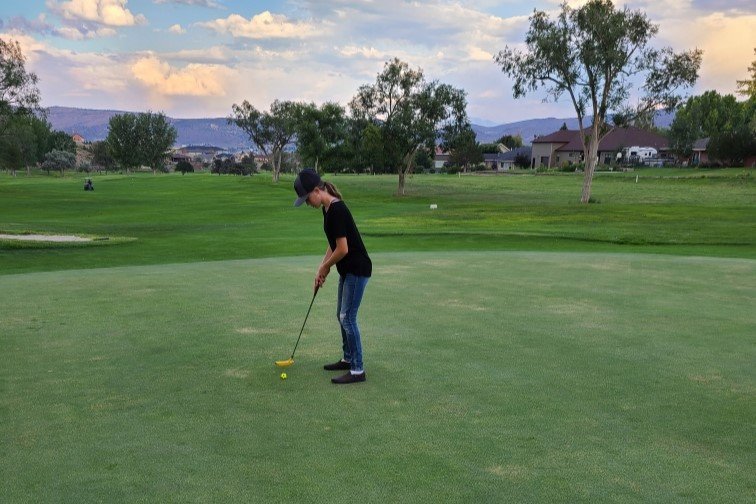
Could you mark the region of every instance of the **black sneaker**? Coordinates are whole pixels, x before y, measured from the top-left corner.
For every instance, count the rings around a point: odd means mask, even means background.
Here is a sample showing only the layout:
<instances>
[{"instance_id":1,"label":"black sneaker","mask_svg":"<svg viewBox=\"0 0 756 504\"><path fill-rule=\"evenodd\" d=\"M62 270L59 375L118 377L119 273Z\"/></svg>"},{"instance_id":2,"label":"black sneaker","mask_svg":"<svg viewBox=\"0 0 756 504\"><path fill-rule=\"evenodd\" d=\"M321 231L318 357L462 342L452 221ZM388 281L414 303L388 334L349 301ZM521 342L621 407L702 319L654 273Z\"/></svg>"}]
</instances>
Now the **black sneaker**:
<instances>
[{"instance_id":1,"label":"black sneaker","mask_svg":"<svg viewBox=\"0 0 756 504\"><path fill-rule=\"evenodd\" d=\"M327 364L323 366L324 369L328 371L341 370L349 370L350 368L350 363L341 360L337 362L332 364Z\"/></svg>"},{"instance_id":2,"label":"black sneaker","mask_svg":"<svg viewBox=\"0 0 756 504\"><path fill-rule=\"evenodd\" d=\"M346 384L362 382L366 381L366 372L362 372L364 373L358 374L347 373L341 376L331 379L332 383L337 384Z\"/></svg>"}]
</instances>

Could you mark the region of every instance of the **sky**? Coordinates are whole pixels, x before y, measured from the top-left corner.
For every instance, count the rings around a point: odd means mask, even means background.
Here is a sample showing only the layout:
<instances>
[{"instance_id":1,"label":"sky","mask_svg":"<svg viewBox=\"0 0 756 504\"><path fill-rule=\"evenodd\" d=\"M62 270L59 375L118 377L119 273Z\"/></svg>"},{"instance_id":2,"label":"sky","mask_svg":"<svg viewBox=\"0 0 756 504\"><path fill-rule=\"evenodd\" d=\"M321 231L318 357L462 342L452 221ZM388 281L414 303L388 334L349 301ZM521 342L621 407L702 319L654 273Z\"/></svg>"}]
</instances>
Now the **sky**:
<instances>
[{"instance_id":1,"label":"sky","mask_svg":"<svg viewBox=\"0 0 756 504\"><path fill-rule=\"evenodd\" d=\"M330 100L346 106L361 84L372 84L386 61L397 57L414 68L422 68L425 77L466 90L469 116L478 124L491 125L545 117L574 117L569 101L544 102L544 92L534 92L514 100L511 82L493 60L505 46L522 48L533 9L557 14L561 0L503 1L389 0L0 0L0 38L18 40L27 59L27 70L38 74L43 107L57 106L134 111L161 111L174 118L223 117L230 115L232 104L246 100L265 111L275 99L323 103ZM697 94L710 89L733 94L737 80L746 78L756 45L756 3L752 0L616 0L614 5L644 11L660 30L652 45L680 51L699 48L705 52L698 82L688 93ZM579 6L586 0L568 0L571 6Z\"/></svg>"}]
</instances>

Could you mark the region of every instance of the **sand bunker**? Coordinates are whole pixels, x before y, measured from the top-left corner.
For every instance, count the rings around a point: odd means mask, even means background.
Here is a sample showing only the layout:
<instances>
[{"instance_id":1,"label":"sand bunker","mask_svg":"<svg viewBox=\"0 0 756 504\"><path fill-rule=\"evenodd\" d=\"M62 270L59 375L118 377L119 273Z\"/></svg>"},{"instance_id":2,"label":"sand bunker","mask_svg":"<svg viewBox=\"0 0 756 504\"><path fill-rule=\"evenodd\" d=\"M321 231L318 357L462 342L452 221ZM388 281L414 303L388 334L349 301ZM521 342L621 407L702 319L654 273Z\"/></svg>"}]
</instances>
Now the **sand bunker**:
<instances>
[{"instance_id":1,"label":"sand bunker","mask_svg":"<svg viewBox=\"0 0 756 504\"><path fill-rule=\"evenodd\" d=\"M22 240L29 241L61 242L85 242L92 241L92 239L70 235L56 235L22 234L0 234L0 239Z\"/></svg>"}]
</instances>

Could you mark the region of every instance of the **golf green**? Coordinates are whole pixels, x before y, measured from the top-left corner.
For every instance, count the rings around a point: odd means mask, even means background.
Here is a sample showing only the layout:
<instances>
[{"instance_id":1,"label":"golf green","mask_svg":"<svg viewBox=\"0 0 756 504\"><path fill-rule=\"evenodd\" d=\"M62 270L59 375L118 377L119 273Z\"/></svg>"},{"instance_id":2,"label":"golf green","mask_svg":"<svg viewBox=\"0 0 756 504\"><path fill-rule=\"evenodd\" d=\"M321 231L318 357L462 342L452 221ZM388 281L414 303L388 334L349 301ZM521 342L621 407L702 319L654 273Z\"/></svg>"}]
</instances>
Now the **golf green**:
<instances>
[{"instance_id":1,"label":"golf green","mask_svg":"<svg viewBox=\"0 0 756 504\"><path fill-rule=\"evenodd\" d=\"M581 252L443 252L373 253L374 275L367 289L360 315L368 382L334 387L321 365L339 357L340 341L335 312L335 277L318 294L287 380L283 381L272 361L289 357L312 295L311 283L319 257L273 258L27 273L0 276L3 299L0 345L0 502L649 502L741 502L753 499L756 486L756 339L756 260Z\"/></svg>"}]
</instances>

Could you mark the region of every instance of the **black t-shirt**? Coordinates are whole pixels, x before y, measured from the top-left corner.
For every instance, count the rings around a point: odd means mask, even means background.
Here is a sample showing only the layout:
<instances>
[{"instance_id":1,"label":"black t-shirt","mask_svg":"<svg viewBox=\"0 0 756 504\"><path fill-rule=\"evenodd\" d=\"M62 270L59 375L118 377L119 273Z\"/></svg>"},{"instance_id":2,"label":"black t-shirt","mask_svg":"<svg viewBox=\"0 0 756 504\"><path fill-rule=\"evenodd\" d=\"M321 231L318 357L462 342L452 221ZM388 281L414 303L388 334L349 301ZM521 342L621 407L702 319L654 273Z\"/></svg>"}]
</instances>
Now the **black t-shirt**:
<instances>
[{"instance_id":1,"label":"black t-shirt","mask_svg":"<svg viewBox=\"0 0 756 504\"><path fill-rule=\"evenodd\" d=\"M372 264L359 232L351 214L345 203L341 200L332 202L327 212L323 207L324 223L324 230L331 250L335 251L337 238L347 237L348 253L335 265L341 277L349 273L358 276L370 277L372 273Z\"/></svg>"}]
</instances>

